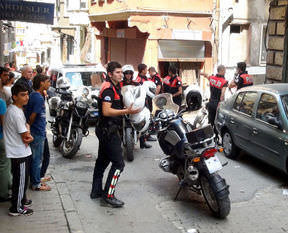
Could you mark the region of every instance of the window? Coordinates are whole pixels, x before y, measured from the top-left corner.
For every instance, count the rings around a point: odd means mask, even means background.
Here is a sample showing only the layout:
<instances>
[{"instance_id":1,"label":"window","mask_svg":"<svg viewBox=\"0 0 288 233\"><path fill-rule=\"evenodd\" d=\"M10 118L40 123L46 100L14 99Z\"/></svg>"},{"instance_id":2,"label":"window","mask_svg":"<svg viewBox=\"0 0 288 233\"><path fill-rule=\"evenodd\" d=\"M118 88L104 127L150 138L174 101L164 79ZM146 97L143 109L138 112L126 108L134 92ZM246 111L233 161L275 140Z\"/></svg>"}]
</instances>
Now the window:
<instances>
[{"instance_id":1,"label":"window","mask_svg":"<svg viewBox=\"0 0 288 233\"><path fill-rule=\"evenodd\" d=\"M261 64L265 64L266 63L267 51L266 52L267 44L267 35L266 31L267 29L267 25L263 24L262 23L261 34L260 51L259 63ZM266 42L266 47L265 45Z\"/></svg>"},{"instance_id":2,"label":"window","mask_svg":"<svg viewBox=\"0 0 288 233\"><path fill-rule=\"evenodd\" d=\"M231 25L230 28L230 33L240 33L241 31L241 26L239 25Z\"/></svg>"},{"instance_id":3,"label":"window","mask_svg":"<svg viewBox=\"0 0 288 233\"><path fill-rule=\"evenodd\" d=\"M239 107L239 111L250 116L252 116L253 110L254 105L257 97L257 93L255 92L246 92L243 98L241 105Z\"/></svg>"},{"instance_id":4,"label":"window","mask_svg":"<svg viewBox=\"0 0 288 233\"><path fill-rule=\"evenodd\" d=\"M80 3L80 8L82 9L86 9L87 7L87 0L81 0Z\"/></svg>"},{"instance_id":5,"label":"window","mask_svg":"<svg viewBox=\"0 0 288 233\"><path fill-rule=\"evenodd\" d=\"M279 110L278 106L277 101L274 96L273 96L269 94L263 94L261 97L258 107L257 112L256 118L257 118L268 123L269 123L269 119L274 118L276 118L277 121L279 121Z\"/></svg>"},{"instance_id":6,"label":"window","mask_svg":"<svg viewBox=\"0 0 288 233\"><path fill-rule=\"evenodd\" d=\"M234 101L234 105L233 108L239 111L241 103L242 103L243 95L244 97L244 92L240 92L242 93L239 93L237 97L235 103Z\"/></svg>"},{"instance_id":7,"label":"window","mask_svg":"<svg viewBox=\"0 0 288 233\"><path fill-rule=\"evenodd\" d=\"M80 1L78 0L66 0L66 9L69 10L79 10L80 6Z\"/></svg>"},{"instance_id":8,"label":"window","mask_svg":"<svg viewBox=\"0 0 288 233\"><path fill-rule=\"evenodd\" d=\"M287 119L288 117L288 95L283 96L281 98L282 102L286 115Z\"/></svg>"}]
</instances>

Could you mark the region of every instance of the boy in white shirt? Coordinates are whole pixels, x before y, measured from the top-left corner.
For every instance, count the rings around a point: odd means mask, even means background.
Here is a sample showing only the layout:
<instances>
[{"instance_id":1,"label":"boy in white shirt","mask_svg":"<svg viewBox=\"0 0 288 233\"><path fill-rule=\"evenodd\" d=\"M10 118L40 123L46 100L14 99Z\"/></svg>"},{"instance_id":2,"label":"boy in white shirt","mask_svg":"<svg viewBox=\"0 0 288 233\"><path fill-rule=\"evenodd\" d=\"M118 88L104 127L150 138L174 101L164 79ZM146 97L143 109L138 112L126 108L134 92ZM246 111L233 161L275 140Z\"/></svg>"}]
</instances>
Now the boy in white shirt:
<instances>
[{"instance_id":1,"label":"boy in white shirt","mask_svg":"<svg viewBox=\"0 0 288 233\"><path fill-rule=\"evenodd\" d=\"M27 205L31 205L32 201L26 199L26 191L28 183L29 172L30 166L31 150L29 144L33 141L33 137L31 136L29 127L26 123L26 119L23 110L23 106L28 104L29 97L28 90L26 86L21 84L16 84L11 88L12 94L13 103L9 106L5 115L4 120L3 129L6 153L7 158L11 158L11 171L13 176L12 187L12 198L11 202L12 204L9 210L9 215L13 216L28 215L33 214L33 210L27 207Z\"/></svg>"}]
</instances>

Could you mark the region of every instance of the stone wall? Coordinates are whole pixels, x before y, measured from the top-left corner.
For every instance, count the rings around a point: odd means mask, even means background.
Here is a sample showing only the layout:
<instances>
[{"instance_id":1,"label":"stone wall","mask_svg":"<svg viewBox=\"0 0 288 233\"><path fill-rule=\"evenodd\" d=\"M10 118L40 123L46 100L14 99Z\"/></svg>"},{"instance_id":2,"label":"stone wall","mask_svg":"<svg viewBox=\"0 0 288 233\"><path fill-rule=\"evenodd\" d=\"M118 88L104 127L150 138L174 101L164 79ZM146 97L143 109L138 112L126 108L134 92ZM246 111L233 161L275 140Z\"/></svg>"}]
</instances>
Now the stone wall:
<instances>
[{"instance_id":1,"label":"stone wall","mask_svg":"<svg viewBox=\"0 0 288 233\"><path fill-rule=\"evenodd\" d=\"M285 59L283 59L286 47L285 46L285 33L286 17L287 19L286 13L286 9L288 5L288 0L280 0L278 1L272 1L270 4L271 8L270 9L270 18L268 26L268 50L267 57L266 78L266 82L268 83L281 82L287 80L285 77L286 72L285 71L286 68Z\"/></svg>"}]
</instances>

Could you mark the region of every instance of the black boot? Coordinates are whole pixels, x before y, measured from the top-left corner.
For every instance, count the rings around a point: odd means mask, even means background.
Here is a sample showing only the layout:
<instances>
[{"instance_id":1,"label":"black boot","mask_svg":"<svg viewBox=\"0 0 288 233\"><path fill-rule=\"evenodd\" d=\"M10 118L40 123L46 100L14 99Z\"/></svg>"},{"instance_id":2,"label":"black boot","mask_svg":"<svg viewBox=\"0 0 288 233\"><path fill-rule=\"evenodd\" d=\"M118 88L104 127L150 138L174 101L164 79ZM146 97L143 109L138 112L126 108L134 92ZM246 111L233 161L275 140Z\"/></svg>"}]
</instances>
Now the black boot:
<instances>
[{"instance_id":1,"label":"black boot","mask_svg":"<svg viewBox=\"0 0 288 233\"><path fill-rule=\"evenodd\" d=\"M114 208L119 208L124 206L122 205L126 204L122 201L118 199L113 196L114 197L110 197L108 198L106 194L105 196L103 196L102 200L107 204Z\"/></svg>"},{"instance_id":2,"label":"black boot","mask_svg":"<svg viewBox=\"0 0 288 233\"><path fill-rule=\"evenodd\" d=\"M140 148L142 149L147 148L151 148L152 146L146 143L144 137L145 136L141 136L139 140L140 142Z\"/></svg>"}]
</instances>

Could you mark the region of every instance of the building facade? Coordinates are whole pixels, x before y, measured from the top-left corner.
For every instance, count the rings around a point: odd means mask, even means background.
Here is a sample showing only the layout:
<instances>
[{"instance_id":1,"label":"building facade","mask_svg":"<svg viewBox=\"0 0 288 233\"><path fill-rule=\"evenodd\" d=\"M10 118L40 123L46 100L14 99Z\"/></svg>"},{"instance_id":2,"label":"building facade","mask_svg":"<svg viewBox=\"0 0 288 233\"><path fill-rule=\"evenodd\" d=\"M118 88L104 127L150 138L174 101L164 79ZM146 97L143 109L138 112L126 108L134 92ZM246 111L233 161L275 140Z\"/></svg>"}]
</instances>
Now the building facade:
<instances>
[{"instance_id":1,"label":"building facade","mask_svg":"<svg viewBox=\"0 0 288 233\"><path fill-rule=\"evenodd\" d=\"M261 0L220 0L220 4L219 8L220 10L218 34L216 37L219 45L218 48L218 64L224 64L227 68L227 79L233 79L237 62L247 62L248 72L253 76L255 84L263 83L265 81L266 67L266 55L267 55L265 43L267 38L266 31L269 13L269 1Z\"/></svg>"},{"instance_id":2,"label":"building facade","mask_svg":"<svg viewBox=\"0 0 288 233\"><path fill-rule=\"evenodd\" d=\"M288 82L288 67L287 63L288 53L288 32L287 28L288 22L288 0L282 0L276 1L275 0L270 2L270 11L268 27L268 32L269 36L268 41L267 67L266 83Z\"/></svg>"},{"instance_id":3,"label":"building facade","mask_svg":"<svg viewBox=\"0 0 288 233\"><path fill-rule=\"evenodd\" d=\"M122 64L132 64L136 69L138 64L145 63L148 67L153 66L158 70L162 77L168 74L168 68L171 63L178 67L180 75L184 84L197 84L204 85L200 81L200 70L210 73L213 68L212 52L213 40L213 30L211 26L215 1L211 0L180 0L176 1L154 0L91 0L89 6L89 16L91 24L95 29L95 53L103 65L113 60L119 61Z\"/></svg>"},{"instance_id":4,"label":"building facade","mask_svg":"<svg viewBox=\"0 0 288 233\"><path fill-rule=\"evenodd\" d=\"M94 50L94 37L91 35L94 34L94 29L88 26L90 22L88 16L88 0L56 0L55 8L56 15L56 19L52 28L54 32L58 33L58 37L56 43L56 47L59 51L55 51L55 54L62 59L58 62L63 64L68 63L76 64L77 63L91 63L95 62L94 53L91 53L91 50Z\"/></svg>"}]
</instances>

